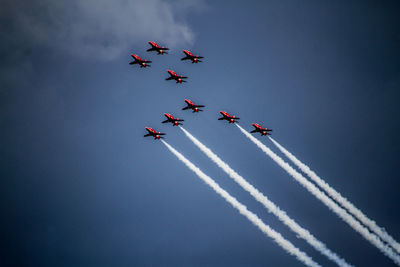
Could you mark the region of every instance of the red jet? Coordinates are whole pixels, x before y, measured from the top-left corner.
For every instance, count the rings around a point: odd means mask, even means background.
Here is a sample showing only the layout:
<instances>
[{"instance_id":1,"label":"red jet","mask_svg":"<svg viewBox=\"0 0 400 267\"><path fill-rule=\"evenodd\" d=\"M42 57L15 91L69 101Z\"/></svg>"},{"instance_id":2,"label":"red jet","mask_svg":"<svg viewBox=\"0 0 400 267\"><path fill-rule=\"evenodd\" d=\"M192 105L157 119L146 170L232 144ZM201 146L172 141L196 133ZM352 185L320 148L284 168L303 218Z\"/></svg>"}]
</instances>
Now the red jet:
<instances>
[{"instance_id":1,"label":"red jet","mask_svg":"<svg viewBox=\"0 0 400 267\"><path fill-rule=\"evenodd\" d=\"M153 136L155 140L156 139L159 140L160 138L164 138L160 136L162 135L166 135L165 133L157 132L153 129L149 127L145 127L145 128L148 132L148 134L144 135L144 137Z\"/></svg>"},{"instance_id":2,"label":"red jet","mask_svg":"<svg viewBox=\"0 0 400 267\"><path fill-rule=\"evenodd\" d=\"M256 128L249 133L254 133L258 132L262 135L261 136L271 135L271 134L267 132L272 131L272 129L264 128L262 128L262 126L256 123L251 124Z\"/></svg>"},{"instance_id":3,"label":"red jet","mask_svg":"<svg viewBox=\"0 0 400 267\"><path fill-rule=\"evenodd\" d=\"M192 109L194 113L195 112L197 112L204 111L198 108L202 107L206 107L203 105L197 105L195 104L191 101L187 99L185 99L185 101L187 104L187 106L181 109L183 110Z\"/></svg>"},{"instance_id":4,"label":"red jet","mask_svg":"<svg viewBox=\"0 0 400 267\"><path fill-rule=\"evenodd\" d=\"M177 74L173 71L171 70L166 71L170 74L170 77L166 78L166 80L175 80L177 84L178 83L186 82L188 81L182 80L187 78L189 77L182 76Z\"/></svg>"},{"instance_id":5,"label":"red jet","mask_svg":"<svg viewBox=\"0 0 400 267\"><path fill-rule=\"evenodd\" d=\"M147 52L156 51L157 51L158 54L169 54L164 50L168 50L170 49L163 46L160 47L157 43L150 41L148 42L152 47L147 50Z\"/></svg>"},{"instance_id":6,"label":"red jet","mask_svg":"<svg viewBox=\"0 0 400 267\"><path fill-rule=\"evenodd\" d=\"M183 50L183 54L184 52L186 56L180 60L191 60L193 64L194 63L203 62L200 60L198 60L203 58L204 58L204 57L196 55L196 56L191 53L191 52L187 50Z\"/></svg>"},{"instance_id":7,"label":"red jet","mask_svg":"<svg viewBox=\"0 0 400 267\"><path fill-rule=\"evenodd\" d=\"M138 56L134 54L131 54L131 55L134 60L135 61L133 61L128 64L132 65L135 64L139 64L140 66L145 68L145 67L149 67L151 66L145 63L152 63L152 61L144 60L142 59Z\"/></svg>"},{"instance_id":8,"label":"red jet","mask_svg":"<svg viewBox=\"0 0 400 267\"><path fill-rule=\"evenodd\" d=\"M220 120L226 120L230 123L234 123L238 121L235 121L241 119L235 116L232 116L226 112L224 111L220 111L220 114L224 116L220 118L217 119Z\"/></svg>"},{"instance_id":9,"label":"red jet","mask_svg":"<svg viewBox=\"0 0 400 267\"><path fill-rule=\"evenodd\" d=\"M162 123L166 123L170 122L174 125L173 126L183 125L184 124L180 123L180 121L184 121L183 119L175 118L170 114L168 113L164 113L164 116L168 117L167 118L167 120L163 121L162 122Z\"/></svg>"}]
</instances>

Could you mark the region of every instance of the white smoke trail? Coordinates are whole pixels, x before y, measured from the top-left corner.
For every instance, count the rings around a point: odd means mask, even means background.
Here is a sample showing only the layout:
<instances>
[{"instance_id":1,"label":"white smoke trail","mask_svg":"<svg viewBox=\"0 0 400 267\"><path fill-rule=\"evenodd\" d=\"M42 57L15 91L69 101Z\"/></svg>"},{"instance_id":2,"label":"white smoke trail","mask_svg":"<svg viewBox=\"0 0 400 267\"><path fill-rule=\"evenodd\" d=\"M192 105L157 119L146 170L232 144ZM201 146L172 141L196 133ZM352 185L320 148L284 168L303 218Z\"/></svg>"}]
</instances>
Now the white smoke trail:
<instances>
[{"instance_id":1,"label":"white smoke trail","mask_svg":"<svg viewBox=\"0 0 400 267\"><path fill-rule=\"evenodd\" d=\"M377 247L380 251L391 259L398 265L400 266L400 256L393 251L392 248L384 244L376 235L369 232L367 228L360 224L354 217L349 214L324 193L316 187L316 186L306 179L281 158L272 151L266 146L236 123L236 125L240 130L240 131L261 149L265 153L269 156L280 166L298 182L304 187L312 194L321 201L329 208L334 212L344 221L349 224L352 228L358 232L367 240L372 244Z\"/></svg>"},{"instance_id":2,"label":"white smoke trail","mask_svg":"<svg viewBox=\"0 0 400 267\"><path fill-rule=\"evenodd\" d=\"M382 228L377 225L374 221L370 219L360 210L322 179L313 171L306 165L299 160L292 154L271 137L269 137L272 142L277 146L280 151L284 154L299 168L305 173L318 185L327 192L329 196L335 200L349 211L354 216L362 223L368 227L377 235L391 246L400 254L400 244Z\"/></svg>"},{"instance_id":3,"label":"white smoke trail","mask_svg":"<svg viewBox=\"0 0 400 267\"><path fill-rule=\"evenodd\" d=\"M237 183L245 190L251 194L255 199L261 203L272 213L281 221L300 237L302 238L322 254L330 259L340 266L351 266L346 261L330 250L326 246L326 245L317 239L307 230L303 228L287 215L285 211L282 210L259 191L255 187L249 183L241 176L237 173L227 164L223 161L214 153L186 130L180 126L181 129L190 140L202 151L215 163Z\"/></svg>"},{"instance_id":4,"label":"white smoke trail","mask_svg":"<svg viewBox=\"0 0 400 267\"><path fill-rule=\"evenodd\" d=\"M308 255L301 251L290 242L282 237L282 235L271 228L267 225L255 214L248 210L246 206L245 206L239 202L226 191L219 186L214 180L205 174L197 167L187 159L180 153L163 140L161 140L166 147L180 160L191 170L217 193L222 197L228 202L255 225L265 234L272 239L280 246L290 254L294 256L306 265L316 267L320 265L312 260Z\"/></svg>"}]
</instances>

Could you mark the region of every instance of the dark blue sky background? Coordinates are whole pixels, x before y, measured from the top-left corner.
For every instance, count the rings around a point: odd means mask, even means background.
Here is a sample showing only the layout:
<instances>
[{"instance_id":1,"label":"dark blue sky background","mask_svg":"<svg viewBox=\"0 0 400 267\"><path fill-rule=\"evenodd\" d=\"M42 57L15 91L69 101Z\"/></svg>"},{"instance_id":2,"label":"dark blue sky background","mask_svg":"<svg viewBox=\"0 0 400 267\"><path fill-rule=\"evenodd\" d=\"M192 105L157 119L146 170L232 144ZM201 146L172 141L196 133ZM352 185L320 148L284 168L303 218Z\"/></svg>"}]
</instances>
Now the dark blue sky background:
<instances>
[{"instance_id":1,"label":"dark blue sky background","mask_svg":"<svg viewBox=\"0 0 400 267\"><path fill-rule=\"evenodd\" d=\"M333 264L296 236L237 185L191 143L177 127L161 124L164 111L185 119L184 126L245 178L334 251L356 266L393 266L392 262L307 192L233 126L217 120L219 110L225 110L242 118L240 124L250 131L253 121L273 129L273 137L390 233L395 239L400 240L399 152L400 110L400 4L396 1L344 1L336 3L325 1L225 1L190 2L151 0L149 5L133 2L115 1L115 12L106 12L107 4L87 1L82 12L72 4L49 5L48 0L33 3L3 0L0 21L2 41L0 45L0 117L1 235L0 266L302 266L295 258L287 254L214 192L180 162L159 142L143 137L145 125L168 133L166 140L268 224L325 267ZM170 54L161 56L145 52L151 39L172 48ZM131 52L153 61L152 67L144 69L128 65ZM197 114L181 111L185 97L206 106L205 111ZM203 64L181 62L182 49L189 49L205 57ZM165 81L167 68L189 77L187 84L179 84ZM278 151L267 138L258 137L274 151ZM113 24L114 19L121 11L124 15Z\"/></svg>"}]
</instances>

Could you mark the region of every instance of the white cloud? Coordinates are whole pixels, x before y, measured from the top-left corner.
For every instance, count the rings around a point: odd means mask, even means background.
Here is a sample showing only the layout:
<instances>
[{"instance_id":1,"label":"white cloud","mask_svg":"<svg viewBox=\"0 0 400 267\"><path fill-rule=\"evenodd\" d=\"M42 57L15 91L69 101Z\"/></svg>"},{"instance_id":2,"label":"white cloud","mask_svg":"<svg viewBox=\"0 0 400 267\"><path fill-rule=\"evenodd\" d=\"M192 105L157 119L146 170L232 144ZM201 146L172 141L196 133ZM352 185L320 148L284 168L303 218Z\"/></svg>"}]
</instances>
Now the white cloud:
<instances>
[{"instance_id":1,"label":"white cloud","mask_svg":"<svg viewBox=\"0 0 400 267\"><path fill-rule=\"evenodd\" d=\"M182 14L190 14L199 9L203 11L204 3L197 1L190 1L190 5L183 5L180 1L167 2L163 0L78 0L62 1L42 0L38 3L23 3L19 1L5 0L2 13L11 20L12 30L17 42L23 41L27 44L44 46L73 56L86 57L94 57L104 60L109 60L117 57L135 44L151 40L155 40L172 47L181 44L193 44L196 35L184 21Z\"/></svg>"}]
</instances>

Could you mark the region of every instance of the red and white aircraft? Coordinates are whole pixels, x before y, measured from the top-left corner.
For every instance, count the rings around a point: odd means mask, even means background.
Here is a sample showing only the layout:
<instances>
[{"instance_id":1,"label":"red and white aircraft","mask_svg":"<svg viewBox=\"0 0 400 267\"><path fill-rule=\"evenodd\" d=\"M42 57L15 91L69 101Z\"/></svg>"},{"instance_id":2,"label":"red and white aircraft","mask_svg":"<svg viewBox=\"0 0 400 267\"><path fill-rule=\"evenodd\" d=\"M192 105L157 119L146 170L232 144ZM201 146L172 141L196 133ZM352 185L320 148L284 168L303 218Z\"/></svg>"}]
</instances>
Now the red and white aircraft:
<instances>
[{"instance_id":1,"label":"red and white aircraft","mask_svg":"<svg viewBox=\"0 0 400 267\"><path fill-rule=\"evenodd\" d=\"M143 136L146 137L151 136L158 140L161 138L164 138L160 136L162 135L166 135L165 133L157 132L153 129L149 127L145 127L145 128L148 132L149 133Z\"/></svg>"},{"instance_id":2,"label":"red and white aircraft","mask_svg":"<svg viewBox=\"0 0 400 267\"><path fill-rule=\"evenodd\" d=\"M240 118L235 116L231 116L231 115L224 111L220 111L220 113L223 117L217 119L220 120L226 120L230 123L234 123L238 121L235 121L240 119Z\"/></svg>"},{"instance_id":3,"label":"red and white aircraft","mask_svg":"<svg viewBox=\"0 0 400 267\"><path fill-rule=\"evenodd\" d=\"M133 61L128 64L132 65L134 64L138 64L142 67L140 68L145 67L149 67L151 66L146 63L152 63L152 61L144 60L142 59L138 56L134 54L131 54L131 55L134 60L135 61Z\"/></svg>"},{"instance_id":4,"label":"red and white aircraft","mask_svg":"<svg viewBox=\"0 0 400 267\"><path fill-rule=\"evenodd\" d=\"M191 52L187 50L183 50L183 52L186 56L183 58L180 59L183 60L191 60L193 64L194 63L203 62L200 60L198 60L203 58L204 58L204 57L196 55L196 56L191 53Z\"/></svg>"},{"instance_id":5,"label":"red and white aircraft","mask_svg":"<svg viewBox=\"0 0 400 267\"><path fill-rule=\"evenodd\" d=\"M180 123L180 121L184 121L183 119L175 118L171 114L167 113L163 113L165 114L163 115L167 117L167 120L163 121L162 122L162 123L166 123L170 122L174 125L173 126L183 125L184 124Z\"/></svg>"},{"instance_id":6,"label":"red and white aircraft","mask_svg":"<svg viewBox=\"0 0 400 267\"><path fill-rule=\"evenodd\" d=\"M261 136L271 135L271 134L267 132L272 131L272 129L264 128L262 128L262 126L256 123L251 124L256 128L249 133L254 133L258 132L262 135Z\"/></svg>"},{"instance_id":7,"label":"red and white aircraft","mask_svg":"<svg viewBox=\"0 0 400 267\"><path fill-rule=\"evenodd\" d=\"M150 41L148 42L152 47L147 50L147 52L156 51L157 51L158 54L169 54L164 50L168 50L170 49L163 46L160 47L157 43Z\"/></svg>"},{"instance_id":8,"label":"red and white aircraft","mask_svg":"<svg viewBox=\"0 0 400 267\"><path fill-rule=\"evenodd\" d=\"M183 110L192 109L194 113L195 112L197 112L204 111L198 108L205 107L204 105L197 105L195 104L191 101L187 99L185 99L185 101L187 104L187 106L181 109Z\"/></svg>"},{"instance_id":9,"label":"red and white aircraft","mask_svg":"<svg viewBox=\"0 0 400 267\"><path fill-rule=\"evenodd\" d=\"M170 70L166 71L170 74L170 77L166 78L166 80L175 80L177 84L178 83L186 82L188 81L182 80L187 78L189 77L179 75L174 72L175 71Z\"/></svg>"}]
</instances>

